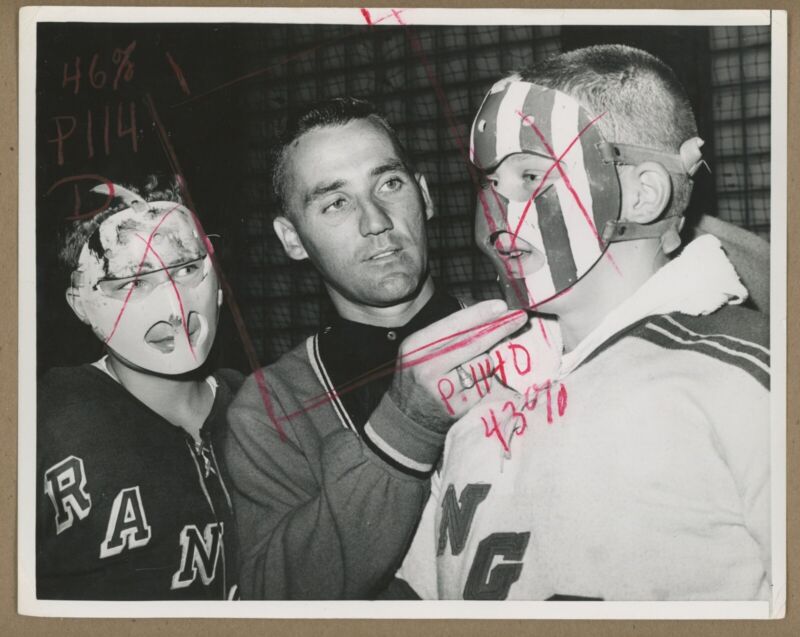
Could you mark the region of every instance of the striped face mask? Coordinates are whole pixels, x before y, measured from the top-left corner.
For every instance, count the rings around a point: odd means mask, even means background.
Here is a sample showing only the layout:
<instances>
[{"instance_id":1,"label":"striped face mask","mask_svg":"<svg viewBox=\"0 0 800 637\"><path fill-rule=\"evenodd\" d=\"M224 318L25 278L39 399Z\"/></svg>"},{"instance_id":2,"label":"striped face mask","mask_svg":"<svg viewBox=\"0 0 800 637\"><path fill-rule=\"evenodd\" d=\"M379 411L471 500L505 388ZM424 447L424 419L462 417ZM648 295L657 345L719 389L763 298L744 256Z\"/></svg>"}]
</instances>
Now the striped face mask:
<instances>
[{"instance_id":1,"label":"striped face mask","mask_svg":"<svg viewBox=\"0 0 800 637\"><path fill-rule=\"evenodd\" d=\"M644 226L620 221L621 190L615 164L633 164L648 160L661 162L668 171L691 175L701 162L699 137L691 139L678 155L605 141L594 119L575 99L559 91L508 78L497 83L486 96L474 120L471 133L471 162L489 177L478 196L475 233L478 245L493 261L509 307L531 309L570 288L596 264L612 241L659 237L670 231L677 235L681 217L675 216Z\"/></svg>"}]
</instances>

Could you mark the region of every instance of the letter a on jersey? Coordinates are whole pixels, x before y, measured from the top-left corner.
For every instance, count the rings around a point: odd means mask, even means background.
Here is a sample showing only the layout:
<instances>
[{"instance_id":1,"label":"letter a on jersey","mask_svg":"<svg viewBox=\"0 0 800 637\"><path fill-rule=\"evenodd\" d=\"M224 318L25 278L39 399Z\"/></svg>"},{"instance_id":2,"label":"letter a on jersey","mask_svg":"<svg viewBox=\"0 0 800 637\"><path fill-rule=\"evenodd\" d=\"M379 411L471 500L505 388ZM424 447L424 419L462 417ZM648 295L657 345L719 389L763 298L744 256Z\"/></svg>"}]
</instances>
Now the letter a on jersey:
<instances>
[{"instance_id":1,"label":"letter a on jersey","mask_svg":"<svg viewBox=\"0 0 800 637\"><path fill-rule=\"evenodd\" d=\"M81 520L87 517L91 509L91 498L86 489L87 482L82 458L71 455L47 470L44 474L44 491L51 501L55 510L56 534L59 534L72 526L75 514Z\"/></svg>"},{"instance_id":2,"label":"letter a on jersey","mask_svg":"<svg viewBox=\"0 0 800 637\"><path fill-rule=\"evenodd\" d=\"M171 589L185 588L191 585L196 579L199 574L204 585L209 585L215 578L217 565L222 548L223 522L206 524L202 538L196 525L188 525L183 528L180 537L182 552L180 564L172 579Z\"/></svg>"},{"instance_id":3,"label":"letter a on jersey","mask_svg":"<svg viewBox=\"0 0 800 637\"><path fill-rule=\"evenodd\" d=\"M122 489L117 495L113 503L105 537L101 545L100 558L105 558L119 554L126 548L130 549L144 546L150 541L152 530L147 521L142 503L139 486Z\"/></svg>"}]
</instances>

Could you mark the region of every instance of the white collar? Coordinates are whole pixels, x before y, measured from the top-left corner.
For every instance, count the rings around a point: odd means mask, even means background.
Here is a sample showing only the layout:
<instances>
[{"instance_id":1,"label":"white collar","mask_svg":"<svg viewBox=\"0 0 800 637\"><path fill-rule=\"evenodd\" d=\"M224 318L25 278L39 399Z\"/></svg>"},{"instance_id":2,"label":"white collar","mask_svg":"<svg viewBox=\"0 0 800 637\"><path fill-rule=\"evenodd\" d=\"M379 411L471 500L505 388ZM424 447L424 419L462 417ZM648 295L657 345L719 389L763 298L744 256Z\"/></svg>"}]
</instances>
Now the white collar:
<instances>
[{"instance_id":1,"label":"white collar","mask_svg":"<svg viewBox=\"0 0 800 637\"><path fill-rule=\"evenodd\" d=\"M695 316L708 314L727 304L740 304L747 298L748 294L717 238L712 235L703 235L687 245L680 255L662 267L631 296L609 313L597 327L579 343L576 348L562 356L559 374L562 378L573 370L610 337L636 322L649 316L679 312Z\"/></svg>"}]
</instances>

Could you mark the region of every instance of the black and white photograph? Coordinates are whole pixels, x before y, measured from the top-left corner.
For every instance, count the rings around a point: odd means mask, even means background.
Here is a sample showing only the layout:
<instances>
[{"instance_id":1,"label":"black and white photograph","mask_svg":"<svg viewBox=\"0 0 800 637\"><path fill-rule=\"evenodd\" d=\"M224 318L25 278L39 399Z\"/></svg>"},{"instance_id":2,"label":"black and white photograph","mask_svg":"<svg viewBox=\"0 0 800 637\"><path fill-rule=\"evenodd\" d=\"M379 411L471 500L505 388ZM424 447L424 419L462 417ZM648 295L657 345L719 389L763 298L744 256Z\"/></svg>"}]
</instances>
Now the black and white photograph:
<instances>
[{"instance_id":1,"label":"black and white photograph","mask_svg":"<svg viewBox=\"0 0 800 637\"><path fill-rule=\"evenodd\" d=\"M25 7L20 13L19 613L68 617L782 618L786 603L786 162L787 20L782 11L568 11L481 9Z\"/></svg>"}]
</instances>

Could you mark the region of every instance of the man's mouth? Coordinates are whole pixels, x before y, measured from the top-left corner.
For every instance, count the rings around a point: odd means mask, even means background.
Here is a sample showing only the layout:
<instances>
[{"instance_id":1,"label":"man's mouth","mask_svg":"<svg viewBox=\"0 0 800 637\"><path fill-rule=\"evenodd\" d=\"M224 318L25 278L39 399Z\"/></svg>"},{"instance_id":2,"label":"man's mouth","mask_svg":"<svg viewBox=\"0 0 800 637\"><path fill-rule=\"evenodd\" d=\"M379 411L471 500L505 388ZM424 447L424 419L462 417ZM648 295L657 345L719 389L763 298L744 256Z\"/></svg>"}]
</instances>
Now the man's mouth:
<instances>
[{"instance_id":1,"label":"man's mouth","mask_svg":"<svg viewBox=\"0 0 800 637\"><path fill-rule=\"evenodd\" d=\"M390 259L396 256L401 252L401 248L394 247L392 248L387 248L375 253L366 259L366 261L381 261Z\"/></svg>"}]
</instances>

